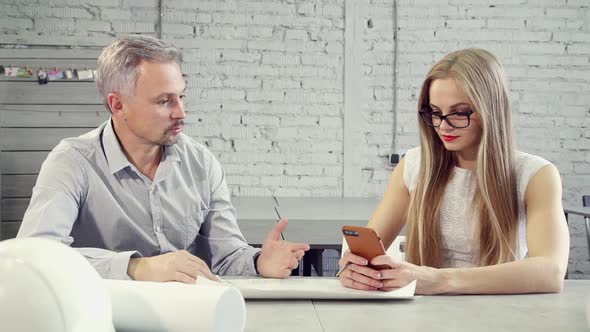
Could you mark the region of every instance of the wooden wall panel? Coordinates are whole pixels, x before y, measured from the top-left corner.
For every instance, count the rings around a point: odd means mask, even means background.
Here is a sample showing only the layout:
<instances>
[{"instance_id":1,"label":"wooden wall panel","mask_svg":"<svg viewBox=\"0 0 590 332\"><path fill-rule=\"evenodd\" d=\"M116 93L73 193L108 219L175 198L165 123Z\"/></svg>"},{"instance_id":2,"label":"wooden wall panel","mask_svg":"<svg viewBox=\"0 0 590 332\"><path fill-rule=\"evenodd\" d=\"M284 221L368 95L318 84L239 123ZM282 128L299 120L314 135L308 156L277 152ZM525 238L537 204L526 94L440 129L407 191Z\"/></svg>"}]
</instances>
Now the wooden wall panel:
<instances>
[{"instance_id":1,"label":"wooden wall panel","mask_svg":"<svg viewBox=\"0 0 590 332\"><path fill-rule=\"evenodd\" d=\"M102 49L112 38L107 38L103 40L93 39L92 43L86 45L81 38L52 39L45 36L37 39L26 37L26 43L32 46L28 48L0 48L0 65L31 66L35 72L34 77L20 78L0 76L0 218L0 239L12 238L16 235L31 195L40 168L48 153L63 138L80 135L93 129L108 119L110 114L104 107L99 97L96 83L92 80L64 80L50 81L45 85L38 85L36 77L36 70L41 67L50 70L56 67L64 69L96 69L96 61ZM82 45L94 46L87 49L72 49L55 47L60 43L67 45L73 44L74 39ZM44 47L40 48L31 45L52 45L51 49ZM19 37L13 36L15 42L19 42Z\"/></svg>"},{"instance_id":2,"label":"wooden wall panel","mask_svg":"<svg viewBox=\"0 0 590 332\"><path fill-rule=\"evenodd\" d=\"M45 85L40 85L35 82L12 82L0 81L0 103L3 104L87 104L101 105L96 86L95 82L75 81L51 82Z\"/></svg>"},{"instance_id":3,"label":"wooden wall panel","mask_svg":"<svg viewBox=\"0 0 590 332\"><path fill-rule=\"evenodd\" d=\"M30 197L32 193L32 189L36 182L37 178L37 174L27 174L23 175L2 175L2 188L1 194L3 198L26 198Z\"/></svg>"},{"instance_id":4,"label":"wooden wall panel","mask_svg":"<svg viewBox=\"0 0 590 332\"><path fill-rule=\"evenodd\" d=\"M2 175L7 174L36 174L39 172L41 165L48 155L49 151L20 151L16 152L2 152L2 157L0 165L1 165Z\"/></svg>"},{"instance_id":5,"label":"wooden wall panel","mask_svg":"<svg viewBox=\"0 0 590 332\"><path fill-rule=\"evenodd\" d=\"M28 206L30 199L28 198L6 198L2 200L2 218L3 222L8 221L21 221Z\"/></svg>"},{"instance_id":6,"label":"wooden wall panel","mask_svg":"<svg viewBox=\"0 0 590 332\"><path fill-rule=\"evenodd\" d=\"M95 128L107 120L110 116L110 112L102 105L0 105L0 127L16 127L39 128L51 127L66 128L74 128L78 127L87 128Z\"/></svg>"},{"instance_id":7,"label":"wooden wall panel","mask_svg":"<svg viewBox=\"0 0 590 332\"><path fill-rule=\"evenodd\" d=\"M30 58L12 59L0 58L0 64L12 67L24 67L28 66L32 68L34 75L31 77L25 79L37 81L36 71L42 67L46 70L52 70L57 67L63 70L70 69L96 69L96 59L38 59ZM18 80L20 77L9 77L2 75L0 79L9 81L12 80ZM49 81L50 85L53 82Z\"/></svg>"},{"instance_id":8,"label":"wooden wall panel","mask_svg":"<svg viewBox=\"0 0 590 332\"><path fill-rule=\"evenodd\" d=\"M8 221L2 223L2 227L1 229L2 231L0 235L0 240L3 240L12 238L16 237L19 227L20 229L21 222L19 221L14 222L12 221L8 222Z\"/></svg>"},{"instance_id":9,"label":"wooden wall panel","mask_svg":"<svg viewBox=\"0 0 590 332\"><path fill-rule=\"evenodd\" d=\"M83 36L70 36L48 35L39 36L35 35L27 35L23 36L15 35L6 35L2 37L2 43L7 44L17 44L35 46L49 46L53 47L58 46L66 46L75 45L79 47L99 47L101 48L110 43L116 37L112 36L106 36L102 37L98 36L94 36L90 38Z\"/></svg>"},{"instance_id":10,"label":"wooden wall panel","mask_svg":"<svg viewBox=\"0 0 590 332\"><path fill-rule=\"evenodd\" d=\"M9 59L21 59L26 58L50 60L55 59L87 59L96 60L100 54L102 48L92 49L63 49L31 48L22 48L18 49L10 48L0 49L0 58Z\"/></svg>"},{"instance_id":11,"label":"wooden wall panel","mask_svg":"<svg viewBox=\"0 0 590 332\"><path fill-rule=\"evenodd\" d=\"M83 134L93 129L94 128L3 128L0 132L0 148L4 151L48 151L52 149L64 138L78 136Z\"/></svg>"}]
</instances>

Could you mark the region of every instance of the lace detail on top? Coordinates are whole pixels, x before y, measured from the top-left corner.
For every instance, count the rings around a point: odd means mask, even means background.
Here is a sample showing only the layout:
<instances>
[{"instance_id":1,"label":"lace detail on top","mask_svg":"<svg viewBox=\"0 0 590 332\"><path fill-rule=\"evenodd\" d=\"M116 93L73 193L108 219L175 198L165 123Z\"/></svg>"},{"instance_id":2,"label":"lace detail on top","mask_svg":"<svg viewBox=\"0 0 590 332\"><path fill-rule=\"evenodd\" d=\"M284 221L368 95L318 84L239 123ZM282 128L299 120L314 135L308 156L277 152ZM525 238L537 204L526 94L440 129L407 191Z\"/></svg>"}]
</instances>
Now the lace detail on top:
<instances>
[{"instance_id":1,"label":"lace detail on top","mask_svg":"<svg viewBox=\"0 0 590 332\"><path fill-rule=\"evenodd\" d=\"M479 260L479 245L478 236L475 232L478 215L470 209L474 195L477 181L475 171L455 167L443 197L440 218L444 267L469 267L478 266ZM518 203L519 211L518 228L517 259L523 259L527 254L528 249L526 243L526 218L524 204L524 196L528 183L533 176L541 167L550 164L547 160L534 155L518 152L516 153L517 173ZM420 163L420 147L408 151L405 157L404 182L410 193L414 191L416 185Z\"/></svg>"},{"instance_id":2,"label":"lace detail on top","mask_svg":"<svg viewBox=\"0 0 590 332\"><path fill-rule=\"evenodd\" d=\"M475 225L478 216L474 216L466 201L469 202L469 198L474 196L476 185L476 176L474 171L472 171L455 167L454 172L448 184L443 198L440 221L442 240L443 256L445 259L444 266L463 267L477 265L477 260L479 248L476 238L475 229Z\"/></svg>"}]
</instances>

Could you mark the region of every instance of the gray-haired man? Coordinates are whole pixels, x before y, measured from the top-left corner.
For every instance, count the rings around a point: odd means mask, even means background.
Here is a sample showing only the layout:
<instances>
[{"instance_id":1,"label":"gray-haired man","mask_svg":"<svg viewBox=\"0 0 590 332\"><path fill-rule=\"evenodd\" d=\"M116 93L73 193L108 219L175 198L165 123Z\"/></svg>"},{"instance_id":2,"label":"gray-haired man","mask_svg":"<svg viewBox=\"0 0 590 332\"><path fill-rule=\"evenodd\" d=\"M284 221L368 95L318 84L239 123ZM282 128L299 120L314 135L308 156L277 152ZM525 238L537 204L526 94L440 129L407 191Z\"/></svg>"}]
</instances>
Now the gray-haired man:
<instances>
[{"instance_id":1,"label":"gray-haired man","mask_svg":"<svg viewBox=\"0 0 590 332\"><path fill-rule=\"evenodd\" d=\"M283 219L269 234L261 250L248 246L238 228L221 167L214 155L202 145L181 133L186 115L183 103L185 84L178 62L181 53L169 43L150 37L134 35L119 37L104 49L98 60L97 83L104 104L111 113L111 118L95 130L79 137L65 139L51 152L43 165L17 237L34 236L52 238L74 247L87 258L104 278L141 280L194 282L198 274L215 279L206 262L195 255L204 247L212 272L223 275L257 275L281 278L289 276L309 246L281 241L280 234L288 223Z\"/></svg>"}]
</instances>

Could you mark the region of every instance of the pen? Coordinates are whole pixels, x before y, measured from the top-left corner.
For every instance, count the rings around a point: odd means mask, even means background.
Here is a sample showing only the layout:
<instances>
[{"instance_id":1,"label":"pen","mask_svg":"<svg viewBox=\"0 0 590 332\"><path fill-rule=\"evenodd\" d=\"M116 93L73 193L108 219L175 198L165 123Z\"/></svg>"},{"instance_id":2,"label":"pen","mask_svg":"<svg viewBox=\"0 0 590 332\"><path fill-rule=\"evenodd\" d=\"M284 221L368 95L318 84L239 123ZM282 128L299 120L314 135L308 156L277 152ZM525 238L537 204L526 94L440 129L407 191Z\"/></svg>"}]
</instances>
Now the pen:
<instances>
[{"instance_id":1,"label":"pen","mask_svg":"<svg viewBox=\"0 0 590 332\"><path fill-rule=\"evenodd\" d=\"M281 217L275 205L274 209L278 217L277 222L278 223L280 221ZM283 233L281 231L281 236L282 240L285 240Z\"/></svg>"},{"instance_id":2,"label":"pen","mask_svg":"<svg viewBox=\"0 0 590 332\"><path fill-rule=\"evenodd\" d=\"M338 277L339 277L339 276L350 264L350 262L347 262L336 274L335 276Z\"/></svg>"}]
</instances>

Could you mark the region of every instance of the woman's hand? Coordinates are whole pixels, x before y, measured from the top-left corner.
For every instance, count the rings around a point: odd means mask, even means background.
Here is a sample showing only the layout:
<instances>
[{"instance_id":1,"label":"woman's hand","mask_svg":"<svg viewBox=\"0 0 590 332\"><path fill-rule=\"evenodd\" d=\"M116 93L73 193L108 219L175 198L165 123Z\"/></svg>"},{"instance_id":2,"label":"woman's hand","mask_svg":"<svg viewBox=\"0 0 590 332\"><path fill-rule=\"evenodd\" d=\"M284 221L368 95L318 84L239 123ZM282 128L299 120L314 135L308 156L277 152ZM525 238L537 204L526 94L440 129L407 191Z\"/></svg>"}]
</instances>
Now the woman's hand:
<instances>
[{"instance_id":1,"label":"woman's hand","mask_svg":"<svg viewBox=\"0 0 590 332\"><path fill-rule=\"evenodd\" d=\"M422 294L427 295L444 293L444 287L447 281L442 270L430 267L423 266L419 266L406 262L395 261L390 257L386 255L382 255L374 258L370 263L374 265L386 265L391 268L379 271L381 274L380 279L382 285L379 289L385 291L390 291L398 289L407 285L417 279L416 290L416 294Z\"/></svg>"},{"instance_id":2,"label":"woman's hand","mask_svg":"<svg viewBox=\"0 0 590 332\"><path fill-rule=\"evenodd\" d=\"M342 272L339 275L340 282L343 286L355 289L364 290L378 290L383 286L383 282L381 280L381 272L367 266L369 264L365 258L353 254L348 250L339 261L339 265Z\"/></svg>"}]
</instances>

